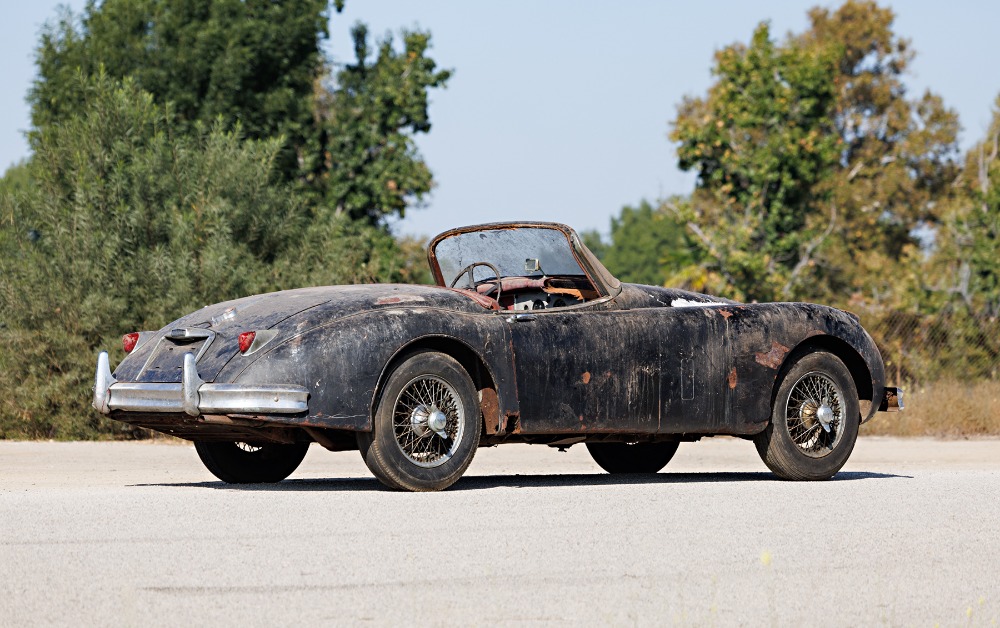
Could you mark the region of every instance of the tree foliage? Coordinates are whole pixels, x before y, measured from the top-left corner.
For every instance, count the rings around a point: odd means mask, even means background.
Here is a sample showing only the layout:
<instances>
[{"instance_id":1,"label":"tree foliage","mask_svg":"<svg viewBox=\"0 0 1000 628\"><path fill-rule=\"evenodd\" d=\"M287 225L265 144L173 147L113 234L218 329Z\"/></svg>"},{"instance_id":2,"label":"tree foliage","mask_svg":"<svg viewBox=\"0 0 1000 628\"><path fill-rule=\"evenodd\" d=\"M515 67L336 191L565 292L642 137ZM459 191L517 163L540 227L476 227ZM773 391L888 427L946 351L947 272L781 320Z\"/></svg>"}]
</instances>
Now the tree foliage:
<instances>
[{"instance_id":1,"label":"tree foliage","mask_svg":"<svg viewBox=\"0 0 1000 628\"><path fill-rule=\"evenodd\" d=\"M718 52L713 72L718 78L706 98L688 98L680 106L671 136L678 144L679 167L698 172L698 192L688 223L704 249L711 269L719 274L730 291L743 298L769 299L778 293L801 259L800 249L815 235L807 228L808 219L817 210L815 188L838 159L831 112L835 98L835 59L829 49L805 47L792 42L780 47L771 40L767 23L757 27L749 46L733 45Z\"/></svg>"},{"instance_id":2,"label":"tree foliage","mask_svg":"<svg viewBox=\"0 0 1000 628\"><path fill-rule=\"evenodd\" d=\"M618 217L611 218L610 242L604 243L596 233L584 238L585 242L615 276L623 281L651 285L662 285L672 276L693 264L695 248L678 211L679 206L684 203L684 199L671 199L659 207L655 207L647 201L641 201L637 207L624 206Z\"/></svg>"},{"instance_id":3,"label":"tree foliage","mask_svg":"<svg viewBox=\"0 0 1000 628\"><path fill-rule=\"evenodd\" d=\"M810 11L811 29L778 45L771 41L765 24L758 28L749 46L735 44L718 53L714 72L718 79L705 98L687 99L679 109L670 137L679 143L680 167L698 172L698 187L687 219L704 255L705 285L697 286L748 299L803 298L841 302L848 298L878 302L901 298L900 292L883 269L915 253L917 227L934 224L940 219L939 205L955 175L957 117L931 92L915 100L907 99L902 77L912 56L908 43L893 33L893 12L870 2L849 1L834 11L818 8ZM677 278L689 281L691 272Z\"/></svg>"},{"instance_id":4,"label":"tree foliage","mask_svg":"<svg viewBox=\"0 0 1000 628\"><path fill-rule=\"evenodd\" d=\"M870 2L848 1L835 11L817 8L810 11L811 29L798 38L807 45L836 47L841 51L837 78L838 96L835 114L837 132L842 142L840 162L825 186L829 189L831 212L835 207L838 217L830 239L817 252L813 281L829 288L819 295L827 299L850 293L853 303L901 305L905 290L886 270L905 262L907 257L921 255L917 230L935 227L940 221L943 207L954 191L951 185L958 174L958 114L945 107L941 98L929 91L909 99L903 79L915 54L909 42L893 32L894 12Z\"/></svg>"},{"instance_id":5,"label":"tree foliage","mask_svg":"<svg viewBox=\"0 0 1000 628\"><path fill-rule=\"evenodd\" d=\"M356 59L337 73L336 89L328 91L319 105L325 141L325 163L321 169L319 188L326 203L356 219L365 219L374 223L387 214L404 215L407 207L420 201L432 188L432 174L416 150L413 135L430 131L428 111L428 89L444 86L451 74L449 70L437 70L435 62L426 55L430 42L429 35L423 32L403 32L403 50L395 50L391 36L380 42L374 60L370 51L367 28L359 23L352 31Z\"/></svg>"},{"instance_id":6,"label":"tree foliage","mask_svg":"<svg viewBox=\"0 0 1000 628\"><path fill-rule=\"evenodd\" d=\"M327 36L329 18L326 0L290 0L279 3L263 0L229 0L168 2L161 0L89 0L80 20L67 11L43 33L37 56L39 75L30 94L33 126L39 129L75 113L80 96L76 73L93 74L102 69L114 78L130 77L159 103L171 102L182 129L186 123L212 124L218 119L230 127L239 121L244 135L256 139L284 136L289 150L282 156L282 168L290 174L296 171L301 148L313 133L312 86L322 64L319 41Z\"/></svg>"},{"instance_id":7,"label":"tree foliage","mask_svg":"<svg viewBox=\"0 0 1000 628\"><path fill-rule=\"evenodd\" d=\"M923 310L932 312L960 310L969 315L994 318L1000 317L1000 96L994 107L993 119L985 136L968 151L963 170L957 180L953 196L945 207L944 216L936 232L934 254L913 264L912 277L917 293L915 300Z\"/></svg>"},{"instance_id":8,"label":"tree foliage","mask_svg":"<svg viewBox=\"0 0 1000 628\"><path fill-rule=\"evenodd\" d=\"M129 77L160 104L171 103L181 133L198 123L209 126L220 122L228 129L239 123L243 135L251 139L283 138L275 160L279 175L309 192L314 202L374 224L422 201L433 185L431 171L414 146L413 135L429 131L428 90L446 85L451 71L439 70L427 54L431 36L425 32L403 33L404 50L395 50L391 38L379 43L376 58L371 61L367 29L359 23L352 32L357 60L336 72L320 51L320 42L328 36L329 13L326 0L215 0L211 2L152 0L89 0L80 20L67 10L43 34L37 53L38 77L29 96L34 127L40 129L74 114L81 96L76 74L91 75L102 70L114 79Z\"/></svg>"}]
</instances>

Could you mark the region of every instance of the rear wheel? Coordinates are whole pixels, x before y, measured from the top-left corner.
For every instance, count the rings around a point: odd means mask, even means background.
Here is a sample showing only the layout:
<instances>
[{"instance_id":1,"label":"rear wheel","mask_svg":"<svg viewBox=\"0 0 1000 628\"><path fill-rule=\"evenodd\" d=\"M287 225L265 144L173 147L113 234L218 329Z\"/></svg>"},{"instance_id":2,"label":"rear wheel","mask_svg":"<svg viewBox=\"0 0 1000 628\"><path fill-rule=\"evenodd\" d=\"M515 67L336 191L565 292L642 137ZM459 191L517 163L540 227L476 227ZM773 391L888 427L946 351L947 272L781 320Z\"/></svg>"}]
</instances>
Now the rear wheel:
<instances>
[{"instance_id":1,"label":"rear wheel","mask_svg":"<svg viewBox=\"0 0 1000 628\"><path fill-rule=\"evenodd\" d=\"M775 399L771 420L766 429L754 437L755 445L762 459L771 471L784 480L827 480L842 468L853 450L859 429L860 415L858 396L852 376L842 361L832 354L822 351L808 354L799 359L784 376Z\"/></svg>"},{"instance_id":2,"label":"rear wheel","mask_svg":"<svg viewBox=\"0 0 1000 628\"><path fill-rule=\"evenodd\" d=\"M199 457L211 473L224 482L239 484L280 482L289 476L299 465L307 452L309 443L255 445L243 442L196 441L194 444Z\"/></svg>"},{"instance_id":3,"label":"rear wheel","mask_svg":"<svg viewBox=\"0 0 1000 628\"><path fill-rule=\"evenodd\" d=\"M359 448L367 466L380 481L390 488L413 491L432 491L445 489L459 479L471 462L479 444L481 421L475 386L463 367L454 359L442 353L424 351L412 355L399 364L387 378L374 417L373 432L358 432Z\"/></svg>"},{"instance_id":4,"label":"rear wheel","mask_svg":"<svg viewBox=\"0 0 1000 628\"><path fill-rule=\"evenodd\" d=\"M659 442L655 443L586 443L587 448L595 462L608 473L619 474L656 473L666 466L677 450L679 442Z\"/></svg>"}]
</instances>

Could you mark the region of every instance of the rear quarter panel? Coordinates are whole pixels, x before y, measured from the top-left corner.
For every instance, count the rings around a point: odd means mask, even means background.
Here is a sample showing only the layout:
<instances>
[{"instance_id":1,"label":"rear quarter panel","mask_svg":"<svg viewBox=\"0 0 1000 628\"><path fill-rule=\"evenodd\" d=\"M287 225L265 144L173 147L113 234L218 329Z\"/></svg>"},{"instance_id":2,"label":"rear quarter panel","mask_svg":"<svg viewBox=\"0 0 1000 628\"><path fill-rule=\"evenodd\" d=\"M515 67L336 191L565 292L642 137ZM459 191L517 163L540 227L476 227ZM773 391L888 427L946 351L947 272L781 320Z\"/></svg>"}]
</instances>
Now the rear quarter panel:
<instances>
[{"instance_id":1,"label":"rear quarter panel","mask_svg":"<svg viewBox=\"0 0 1000 628\"><path fill-rule=\"evenodd\" d=\"M280 342L249 364L234 361L220 375L220 380L244 383L298 383L306 386L310 392L308 417L283 418L282 422L328 428L368 431L372 428L371 413L379 382L387 365L410 345L427 339L445 339L463 344L483 360L496 385L501 415L516 408L514 377L510 360L508 331L501 318L487 312L477 313L432 307L388 307L363 312L318 324L305 320L299 321Z\"/></svg>"}]
</instances>

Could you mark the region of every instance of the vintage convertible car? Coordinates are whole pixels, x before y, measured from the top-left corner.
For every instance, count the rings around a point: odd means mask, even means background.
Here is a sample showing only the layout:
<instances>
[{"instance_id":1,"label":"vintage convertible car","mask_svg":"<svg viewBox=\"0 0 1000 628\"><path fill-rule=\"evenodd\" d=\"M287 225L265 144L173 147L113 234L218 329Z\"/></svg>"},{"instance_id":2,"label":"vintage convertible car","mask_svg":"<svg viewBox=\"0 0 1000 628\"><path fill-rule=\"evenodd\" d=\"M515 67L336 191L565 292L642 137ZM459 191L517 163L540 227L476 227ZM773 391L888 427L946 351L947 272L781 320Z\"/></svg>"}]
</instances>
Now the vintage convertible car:
<instances>
[{"instance_id":1,"label":"vintage convertible car","mask_svg":"<svg viewBox=\"0 0 1000 628\"><path fill-rule=\"evenodd\" d=\"M205 466L221 480L234 483L278 482L295 470L313 441L332 451L359 449L372 473L390 488L438 491L463 475L478 447L509 443L532 443L563 447L584 442L598 465L611 473L655 473L667 464L680 443L718 434L752 439L765 464L781 479L829 479L847 462L861 424L877 412L901 409L901 390L886 387L884 365L875 344L852 313L809 303L744 304L674 289L621 283L610 274L568 226L518 221L450 230L432 240L427 254L437 285L362 285L306 288L244 298L205 307L154 332L136 332L123 336L125 356L112 374L107 352L98 355L93 406L116 420L192 440Z\"/></svg>"}]
</instances>

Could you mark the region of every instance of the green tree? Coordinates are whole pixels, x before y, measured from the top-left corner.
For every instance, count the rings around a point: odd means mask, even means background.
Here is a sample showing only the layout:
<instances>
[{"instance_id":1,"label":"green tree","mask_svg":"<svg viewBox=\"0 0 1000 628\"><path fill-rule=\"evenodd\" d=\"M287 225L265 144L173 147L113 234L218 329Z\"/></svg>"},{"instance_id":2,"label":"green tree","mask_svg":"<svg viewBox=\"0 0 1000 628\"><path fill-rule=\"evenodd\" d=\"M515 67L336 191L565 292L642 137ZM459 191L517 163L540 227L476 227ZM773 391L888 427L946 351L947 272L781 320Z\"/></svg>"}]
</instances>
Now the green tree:
<instances>
[{"instance_id":1,"label":"green tree","mask_svg":"<svg viewBox=\"0 0 1000 628\"><path fill-rule=\"evenodd\" d=\"M749 47L734 45L717 54L716 81L705 99L689 99L681 106L673 130L682 168L695 170L700 177L688 223L700 242L710 286L737 297L762 299L787 298L898 303L906 291L890 271L918 251L917 228L935 224L956 172L957 117L932 93L908 100L902 78L913 55L908 42L892 32L894 13L873 3L849 1L834 11L818 8L810 12L811 28L777 46L759 28Z\"/></svg>"},{"instance_id":2,"label":"green tree","mask_svg":"<svg viewBox=\"0 0 1000 628\"><path fill-rule=\"evenodd\" d=\"M830 238L817 250L808 281L828 289L817 293L800 284L796 292L843 301L843 295L850 294L853 302L902 306L906 291L890 270L905 264L908 257L921 257L918 230L936 226L953 190L952 183L959 173L957 136L959 125L956 112L945 107L940 97L929 91L910 99L903 80L915 53L911 43L893 32L894 12L871 1L859 2L849 1L834 11L821 8L810 10L811 27L797 39L804 45L838 49L837 102L833 113L841 149L840 161L825 185L827 210L838 215Z\"/></svg>"},{"instance_id":3,"label":"green tree","mask_svg":"<svg viewBox=\"0 0 1000 628\"><path fill-rule=\"evenodd\" d=\"M152 94L158 103L171 102L179 122L212 124L220 118L229 128L238 121L245 136L258 139L285 136L287 143L280 157L282 170L290 174L298 171L298 162L307 158L301 149L314 132L312 99L314 82L323 64L319 41L328 35L327 0L288 0L277 4L268 0L228 0L167 2L163 0L89 0L80 21L67 10L44 32L37 53L38 77L30 94L33 126L41 128L75 113L79 97L76 73L94 74L102 67L112 78L132 77L140 88Z\"/></svg>"},{"instance_id":4,"label":"green tree","mask_svg":"<svg viewBox=\"0 0 1000 628\"><path fill-rule=\"evenodd\" d=\"M431 127L428 111L428 89L444 86L452 73L448 70L437 70L435 62L426 55L430 42L430 34L423 32L403 32L403 50L397 51L390 36L379 43L377 56L371 60L367 28L359 23L352 31L356 59L337 73L336 87L326 94L319 107L325 139L325 163L318 187L326 204L357 219L365 219L374 224L384 216L392 214L404 215L407 207L420 202L433 186L432 173L417 151L413 138L415 134L428 132Z\"/></svg>"},{"instance_id":5,"label":"green tree","mask_svg":"<svg viewBox=\"0 0 1000 628\"><path fill-rule=\"evenodd\" d=\"M706 267L724 281L713 287L741 299L773 299L793 276L802 256L801 249L816 237L809 219L817 211L814 189L835 164L838 156L831 112L835 96L835 59L830 51L790 43L779 47L771 40L766 22L758 27L749 46L733 45L717 53L713 72L718 78L706 98L687 98L680 107L670 138L678 142L679 167L698 172L697 190L686 218L702 249Z\"/></svg>"},{"instance_id":6,"label":"green tree","mask_svg":"<svg viewBox=\"0 0 1000 628\"><path fill-rule=\"evenodd\" d=\"M237 130L180 123L169 105L162 105L128 79L121 85L107 76L78 79L77 92L83 96L76 113L43 127L31 137L33 156L27 167L31 185L0 195L0 345L0 385L6 392L0 403L0 436L79 438L123 430L90 411L88 394L96 349L114 347L124 330L156 329L180 315L208 303L315 281L330 283L397 279L401 270L394 241L384 231L341 217L324 218L321 229L299 194L274 171L281 140L244 140Z\"/></svg>"},{"instance_id":7,"label":"green tree","mask_svg":"<svg viewBox=\"0 0 1000 628\"><path fill-rule=\"evenodd\" d=\"M577 232L581 240L586 247L599 259L603 261L607 252L609 245L604 241L600 232L594 229Z\"/></svg>"},{"instance_id":8,"label":"green tree","mask_svg":"<svg viewBox=\"0 0 1000 628\"><path fill-rule=\"evenodd\" d=\"M920 286L919 303L924 310L945 311L959 308L972 316L1000 318L1000 96L995 105L992 122L984 138L969 150L961 176L956 181L955 198L947 207L945 216L935 234L935 251L928 261L921 257L914 266L914 285Z\"/></svg>"},{"instance_id":9,"label":"green tree","mask_svg":"<svg viewBox=\"0 0 1000 628\"><path fill-rule=\"evenodd\" d=\"M439 70L427 54L431 36L425 32L403 33L403 50L395 49L391 38L379 43L377 56L371 61L367 29L359 24L352 30L356 60L335 72L322 56L319 43L328 36L328 0L213 0L209 2L190 0L89 0L80 20L67 10L43 34L37 53L38 77L29 96L36 130L75 114L81 96L76 74L92 75L101 69L115 79L130 77L159 104L171 103L181 133L195 124L212 125L219 121L229 129L239 122L242 134L252 139L284 138L275 162L281 175L311 193L314 202L374 224L421 202L434 184L429 168L416 149L412 136L429 131L428 90L444 86L451 72Z\"/></svg>"},{"instance_id":10,"label":"green tree","mask_svg":"<svg viewBox=\"0 0 1000 628\"><path fill-rule=\"evenodd\" d=\"M9 167L8 169L0 179L0 194L26 190L30 184L30 180L28 170L28 165L26 159Z\"/></svg>"},{"instance_id":11,"label":"green tree","mask_svg":"<svg viewBox=\"0 0 1000 628\"><path fill-rule=\"evenodd\" d=\"M622 281L652 285L663 285L671 277L693 264L695 247L677 210L684 203L684 199L673 198L655 208L647 201L643 201L636 207L624 206L618 217L611 217L610 243L601 243L600 257L609 270Z\"/></svg>"}]
</instances>

